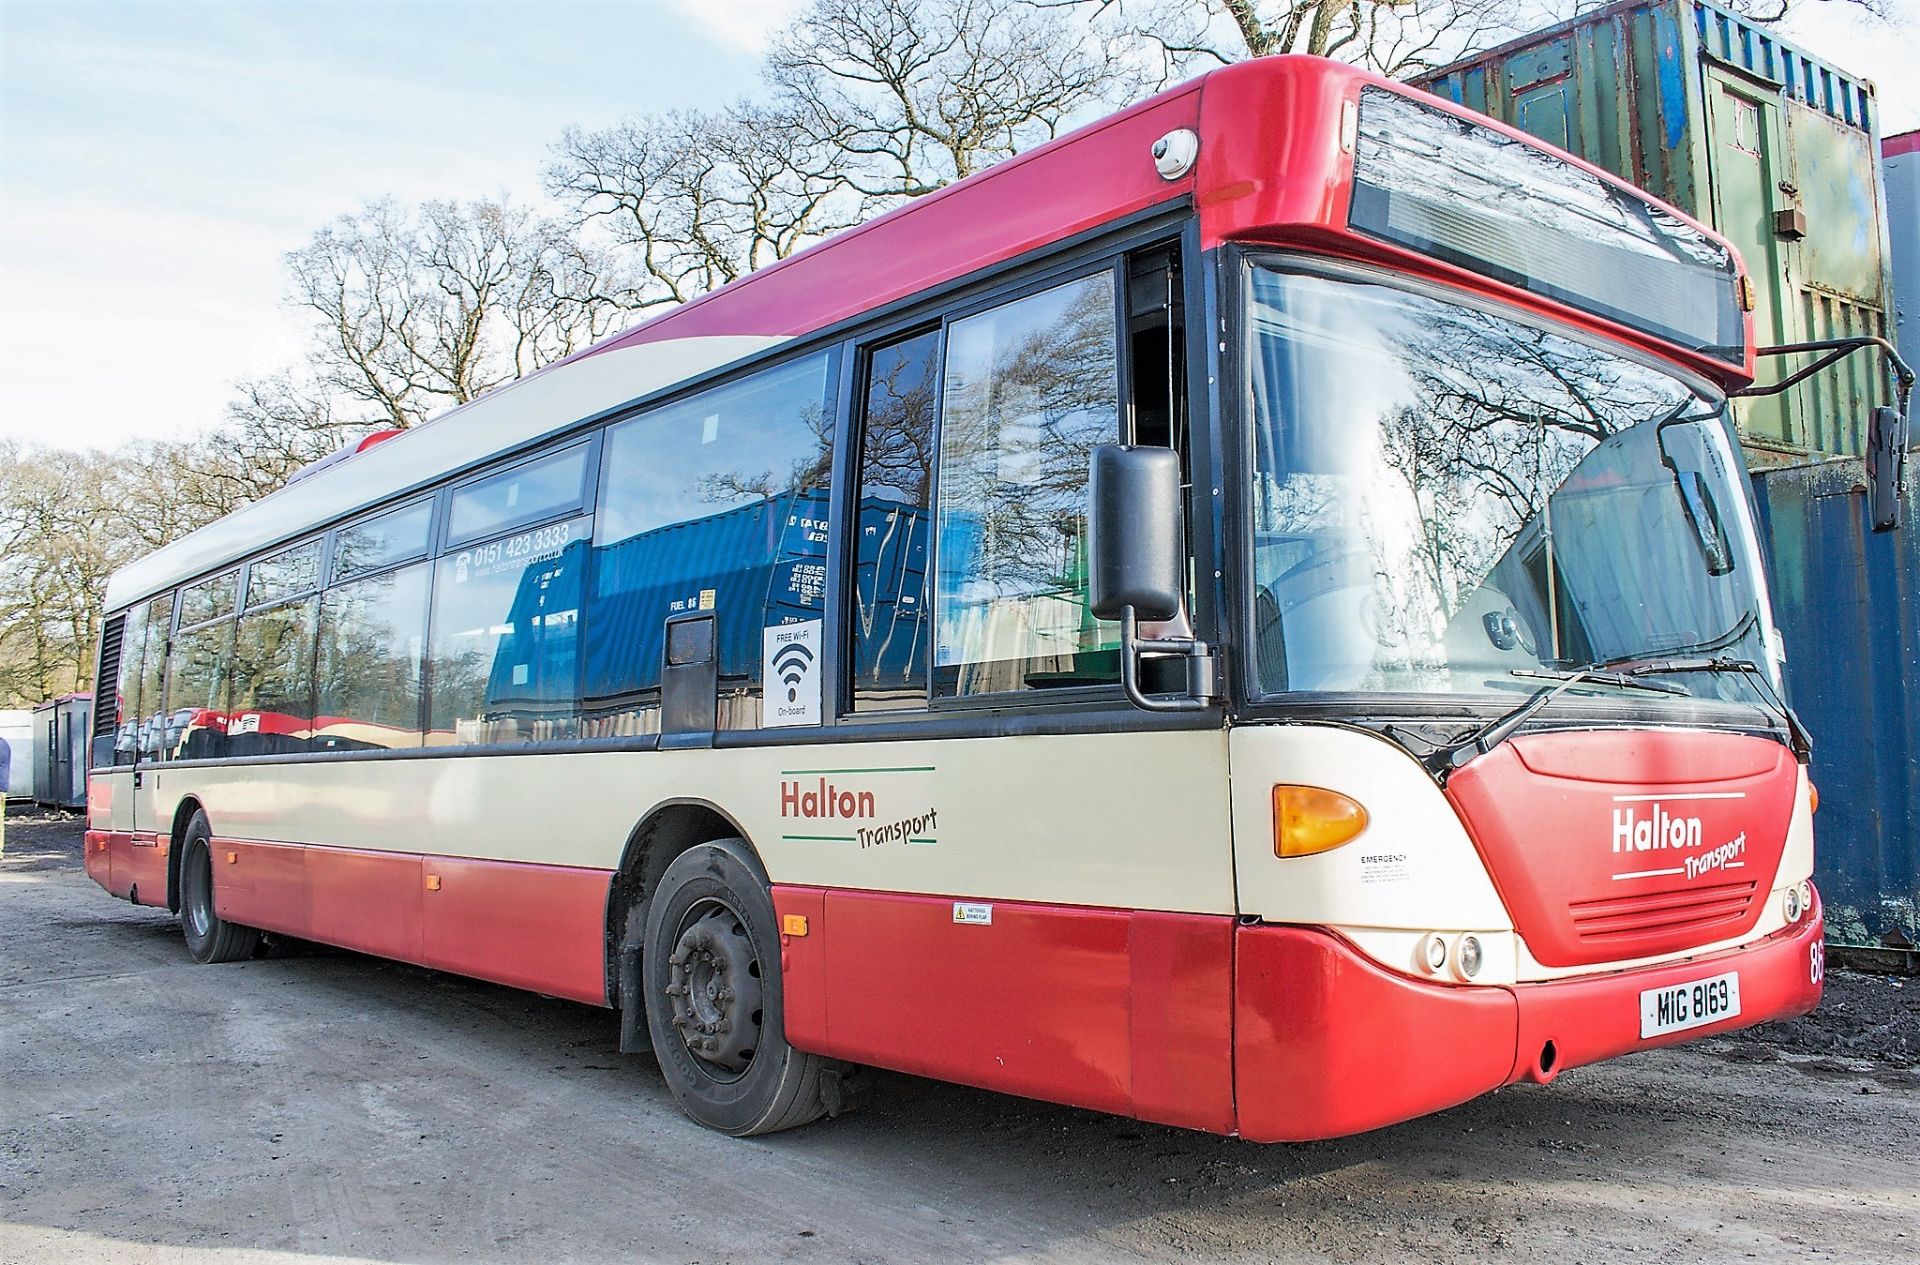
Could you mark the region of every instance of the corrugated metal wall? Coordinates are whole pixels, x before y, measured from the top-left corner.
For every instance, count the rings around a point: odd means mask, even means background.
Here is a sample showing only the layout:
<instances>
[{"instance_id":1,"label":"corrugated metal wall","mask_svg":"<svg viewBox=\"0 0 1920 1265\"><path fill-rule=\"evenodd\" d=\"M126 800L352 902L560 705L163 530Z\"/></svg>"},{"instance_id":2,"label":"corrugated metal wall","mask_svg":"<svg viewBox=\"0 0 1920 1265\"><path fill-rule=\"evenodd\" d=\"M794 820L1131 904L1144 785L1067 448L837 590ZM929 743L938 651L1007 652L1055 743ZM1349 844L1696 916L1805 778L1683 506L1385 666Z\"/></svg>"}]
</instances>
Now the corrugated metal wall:
<instances>
[{"instance_id":1,"label":"corrugated metal wall","mask_svg":"<svg viewBox=\"0 0 1920 1265\"><path fill-rule=\"evenodd\" d=\"M1902 531L1875 534L1868 528L1863 463L1855 458L1759 471L1752 476L1771 555L1776 620L1785 637L1789 697L1816 740L1811 775L1821 794L1816 824L1816 877L1827 903L1828 937L1840 944L1878 945L1891 933L1920 944L1920 652L1920 491L1909 481Z\"/></svg>"},{"instance_id":2,"label":"corrugated metal wall","mask_svg":"<svg viewBox=\"0 0 1920 1265\"><path fill-rule=\"evenodd\" d=\"M1890 305L1875 101L1871 85L1781 41L1763 27L1700 0L1628 0L1415 79L1416 85L1522 128L1616 173L1719 230L1740 250L1756 282L1756 335L1763 345L1886 331ZM1809 455L1862 453L1868 410L1882 401L1872 364L1858 360L1787 395L1741 405L1742 436L1755 465L1802 461ZM1776 358L1762 368L1763 377L1790 371L1796 363Z\"/></svg>"}]
</instances>

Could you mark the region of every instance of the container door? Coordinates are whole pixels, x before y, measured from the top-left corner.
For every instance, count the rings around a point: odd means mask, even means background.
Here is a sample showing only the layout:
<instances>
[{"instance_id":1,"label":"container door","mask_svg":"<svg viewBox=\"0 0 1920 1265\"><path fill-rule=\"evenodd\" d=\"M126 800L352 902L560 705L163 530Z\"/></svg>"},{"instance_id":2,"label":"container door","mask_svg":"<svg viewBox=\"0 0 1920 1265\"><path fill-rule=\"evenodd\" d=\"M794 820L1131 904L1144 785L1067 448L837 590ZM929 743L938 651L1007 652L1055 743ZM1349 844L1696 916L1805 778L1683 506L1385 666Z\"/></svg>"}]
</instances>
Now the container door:
<instances>
[{"instance_id":1,"label":"container door","mask_svg":"<svg viewBox=\"0 0 1920 1265\"><path fill-rule=\"evenodd\" d=\"M1750 273L1755 293L1754 336L1761 347L1791 341L1792 320L1786 306L1791 297L1785 245L1773 228L1778 185L1786 177L1778 102L1772 92L1710 67L1706 77L1713 226L1737 248ZM1761 446L1789 447L1798 443L1789 397L1779 396L1747 400L1740 407L1742 437ZM1780 363L1762 369L1763 380Z\"/></svg>"}]
</instances>

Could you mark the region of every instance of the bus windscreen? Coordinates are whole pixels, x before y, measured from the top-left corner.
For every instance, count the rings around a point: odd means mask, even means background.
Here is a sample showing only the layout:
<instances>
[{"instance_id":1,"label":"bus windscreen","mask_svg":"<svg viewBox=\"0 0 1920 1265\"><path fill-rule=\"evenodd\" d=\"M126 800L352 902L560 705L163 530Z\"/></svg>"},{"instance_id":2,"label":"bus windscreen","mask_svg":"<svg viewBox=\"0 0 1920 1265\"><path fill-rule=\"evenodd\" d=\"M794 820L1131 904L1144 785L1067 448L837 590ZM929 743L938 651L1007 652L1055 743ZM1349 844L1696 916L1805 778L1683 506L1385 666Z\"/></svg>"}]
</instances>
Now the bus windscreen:
<instances>
[{"instance_id":1,"label":"bus windscreen","mask_svg":"<svg viewBox=\"0 0 1920 1265\"><path fill-rule=\"evenodd\" d=\"M1350 222L1354 229L1699 352L1741 364L1744 334L1732 252L1668 211L1553 154L1488 127L1375 87L1361 93Z\"/></svg>"}]
</instances>

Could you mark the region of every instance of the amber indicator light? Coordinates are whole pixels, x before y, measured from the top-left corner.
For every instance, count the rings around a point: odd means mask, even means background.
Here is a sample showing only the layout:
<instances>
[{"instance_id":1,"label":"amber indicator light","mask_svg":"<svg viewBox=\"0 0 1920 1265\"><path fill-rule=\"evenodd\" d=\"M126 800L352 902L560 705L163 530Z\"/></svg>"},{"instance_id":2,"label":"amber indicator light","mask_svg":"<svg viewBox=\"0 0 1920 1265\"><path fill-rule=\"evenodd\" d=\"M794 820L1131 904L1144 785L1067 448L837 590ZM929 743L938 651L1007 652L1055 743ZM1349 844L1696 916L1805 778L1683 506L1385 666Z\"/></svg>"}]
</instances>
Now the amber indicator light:
<instances>
[{"instance_id":1,"label":"amber indicator light","mask_svg":"<svg viewBox=\"0 0 1920 1265\"><path fill-rule=\"evenodd\" d=\"M1359 836L1368 827L1369 815L1363 805L1346 795L1320 787L1280 784L1273 787L1274 852L1281 857L1305 856L1324 852L1344 844Z\"/></svg>"}]
</instances>

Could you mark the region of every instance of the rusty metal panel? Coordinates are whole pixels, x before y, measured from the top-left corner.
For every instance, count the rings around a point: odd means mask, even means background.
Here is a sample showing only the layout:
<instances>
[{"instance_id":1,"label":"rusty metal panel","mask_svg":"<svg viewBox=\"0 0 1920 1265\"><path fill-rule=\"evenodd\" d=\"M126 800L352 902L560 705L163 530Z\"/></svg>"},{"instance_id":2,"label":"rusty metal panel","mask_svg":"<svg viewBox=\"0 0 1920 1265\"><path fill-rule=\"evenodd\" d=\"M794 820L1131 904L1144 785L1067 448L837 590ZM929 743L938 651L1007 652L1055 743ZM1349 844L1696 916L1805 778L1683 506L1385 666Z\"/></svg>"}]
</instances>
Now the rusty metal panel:
<instances>
[{"instance_id":1,"label":"rusty metal panel","mask_svg":"<svg viewBox=\"0 0 1920 1265\"><path fill-rule=\"evenodd\" d=\"M1845 458L1757 472L1752 478L1769 548L1775 618L1785 637L1788 693L1816 742L1810 775L1821 793L1816 829L1816 879L1826 900L1828 936L1837 943L1866 946L1920 942L1920 707L1920 556L1920 487L1910 480L1904 508L1907 529L1877 534L1868 529L1863 462Z\"/></svg>"},{"instance_id":2,"label":"rusty metal panel","mask_svg":"<svg viewBox=\"0 0 1920 1265\"><path fill-rule=\"evenodd\" d=\"M1414 84L1522 128L1623 177L1718 229L1739 249L1757 284L1756 334L1763 344L1812 340L1840 332L1880 333L1890 327L1891 296L1873 86L1793 47L1765 28L1703 0L1626 0L1415 78ZM1817 454L1859 454L1867 410L1880 400L1878 383L1865 363L1776 399L1751 401L1740 408L1742 437L1755 464L1795 463ZM1798 366L1777 359L1763 366L1763 378Z\"/></svg>"}]
</instances>

